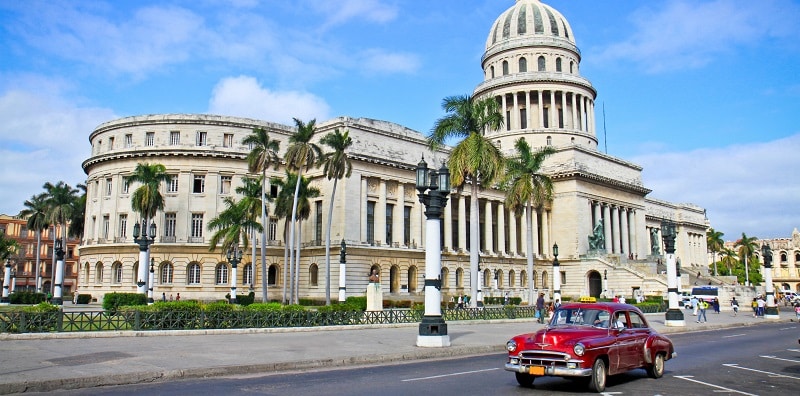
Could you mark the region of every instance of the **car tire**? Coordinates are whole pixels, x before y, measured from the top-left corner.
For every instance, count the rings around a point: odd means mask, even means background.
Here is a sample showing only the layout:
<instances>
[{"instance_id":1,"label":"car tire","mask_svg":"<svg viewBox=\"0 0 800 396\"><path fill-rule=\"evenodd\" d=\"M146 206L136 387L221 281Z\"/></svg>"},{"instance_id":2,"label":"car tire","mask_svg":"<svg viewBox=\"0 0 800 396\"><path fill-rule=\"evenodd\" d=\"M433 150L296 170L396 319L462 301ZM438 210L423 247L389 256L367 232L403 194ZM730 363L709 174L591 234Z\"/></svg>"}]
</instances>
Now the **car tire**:
<instances>
[{"instance_id":1,"label":"car tire","mask_svg":"<svg viewBox=\"0 0 800 396\"><path fill-rule=\"evenodd\" d=\"M654 358L653 364L647 367L646 370L648 374L651 378L657 379L662 377L664 373L664 368L665 362L664 355L660 353L657 353Z\"/></svg>"},{"instance_id":2,"label":"car tire","mask_svg":"<svg viewBox=\"0 0 800 396\"><path fill-rule=\"evenodd\" d=\"M606 369L606 365L603 359L599 358L595 360L595 361L592 367L592 372L591 377L589 383L589 390L599 393L603 392L605 390L607 375Z\"/></svg>"},{"instance_id":3,"label":"car tire","mask_svg":"<svg viewBox=\"0 0 800 396\"><path fill-rule=\"evenodd\" d=\"M528 374L520 373L516 372L518 373L515 373L516 379L519 385L523 387L532 387L535 379L536 377L532 375Z\"/></svg>"}]
</instances>

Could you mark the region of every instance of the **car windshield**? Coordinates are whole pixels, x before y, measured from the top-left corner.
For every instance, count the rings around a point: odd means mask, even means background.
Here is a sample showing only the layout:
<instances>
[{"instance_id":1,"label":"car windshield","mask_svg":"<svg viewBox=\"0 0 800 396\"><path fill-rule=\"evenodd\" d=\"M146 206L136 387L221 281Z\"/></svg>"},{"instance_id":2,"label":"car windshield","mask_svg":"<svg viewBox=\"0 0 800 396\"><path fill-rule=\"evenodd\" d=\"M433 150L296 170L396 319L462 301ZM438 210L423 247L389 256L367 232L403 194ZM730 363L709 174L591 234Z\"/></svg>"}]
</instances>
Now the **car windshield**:
<instances>
[{"instance_id":1,"label":"car windshield","mask_svg":"<svg viewBox=\"0 0 800 396\"><path fill-rule=\"evenodd\" d=\"M550 327L567 326L586 326L607 327L610 315L608 311L597 309L569 308L560 308L554 312L553 316L550 322Z\"/></svg>"}]
</instances>

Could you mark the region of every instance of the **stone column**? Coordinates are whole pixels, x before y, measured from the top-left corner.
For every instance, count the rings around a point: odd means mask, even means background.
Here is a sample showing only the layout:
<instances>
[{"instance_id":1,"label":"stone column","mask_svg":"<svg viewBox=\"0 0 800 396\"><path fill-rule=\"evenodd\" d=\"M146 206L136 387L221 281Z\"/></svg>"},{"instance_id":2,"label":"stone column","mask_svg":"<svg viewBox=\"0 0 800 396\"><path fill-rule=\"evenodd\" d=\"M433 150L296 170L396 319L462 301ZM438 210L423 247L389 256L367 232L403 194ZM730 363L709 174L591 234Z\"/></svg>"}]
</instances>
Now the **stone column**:
<instances>
[{"instance_id":1,"label":"stone column","mask_svg":"<svg viewBox=\"0 0 800 396\"><path fill-rule=\"evenodd\" d=\"M360 220L361 224L360 237L362 242L367 242L367 222L368 186L366 177L362 177L361 182L361 195L360 199L361 203Z\"/></svg>"},{"instance_id":2,"label":"stone column","mask_svg":"<svg viewBox=\"0 0 800 396\"><path fill-rule=\"evenodd\" d=\"M484 229L485 227L484 236L484 244L487 253L491 253L495 251L493 245L493 236L492 225L493 219L492 206L492 202L487 199L485 203L484 216Z\"/></svg>"},{"instance_id":3,"label":"stone column","mask_svg":"<svg viewBox=\"0 0 800 396\"><path fill-rule=\"evenodd\" d=\"M576 105L577 105L576 93L573 92L571 96L571 110L572 128L575 129L580 129L577 119L577 109Z\"/></svg>"},{"instance_id":4,"label":"stone column","mask_svg":"<svg viewBox=\"0 0 800 396\"><path fill-rule=\"evenodd\" d=\"M543 246L542 247L542 252L545 256L549 255L551 251L550 234L550 217L549 213L546 209L542 209L542 233L541 237Z\"/></svg>"},{"instance_id":5,"label":"stone column","mask_svg":"<svg viewBox=\"0 0 800 396\"><path fill-rule=\"evenodd\" d=\"M450 251L454 251L453 247L452 228L452 212L453 204L445 206L444 211L444 231L444 245L445 249ZM452 199L452 195L447 198Z\"/></svg>"},{"instance_id":6,"label":"stone column","mask_svg":"<svg viewBox=\"0 0 800 396\"><path fill-rule=\"evenodd\" d=\"M543 95L543 91L541 90L537 90L538 100L538 114L539 122L538 129L543 129L544 127L544 110Z\"/></svg>"},{"instance_id":7,"label":"stone column","mask_svg":"<svg viewBox=\"0 0 800 396\"><path fill-rule=\"evenodd\" d=\"M631 251L629 245L629 241L628 210L625 208L621 208L620 219L621 223L620 225L621 241L622 247L620 253L627 256Z\"/></svg>"},{"instance_id":8,"label":"stone column","mask_svg":"<svg viewBox=\"0 0 800 396\"><path fill-rule=\"evenodd\" d=\"M527 91L525 92L526 98L526 121L527 129L532 129L531 118L532 108L530 98L530 93L531 92Z\"/></svg>"},{"instance_id":9,"label":"stone column","mask_svg":"<svg viewBox=\"0 0 800 396\"><path fill-rule=\"evenodd\" d=\"M557 108L555 99L556 95L555 94L555 90L550 90L550 105L549 118L548 116L549 122L549 128L553 129L557 128Z\"/></svg>"},{"instance_id":10,"label":"stone column","mask_svg":"<svg viewBox=\"0 0 800 396\"><path fill-rule=\"evenodd\" d=\"M467 228L466 205L466 199L463 194L459 194L458 199L459 204L458 209L458 225L459 229L458 238L458 249L462 251L467 251L467 244L466 233Z\"/></svg>"},{"instance_id":11,"label":"stone column","mask_svg":"<svg viewBox=\"0 0 800 396\"><path fill-rule=\"evenodd\" d=\"M513 212L510 212L509 221L509 236L508 234L509 239L510 253L515 255L519 253L517 241L517 218Z\"/></svg>"},{"instance_id":12,"label":"stone column","mask_svg":"<svg viewBox=\"0 0 800 396\"><path fill-rule=\"evenodd\" d=\"M561 94L561 107L562 113L563 127L564 129L568 128L568 124L567 101L567 96L566 91L562 91Z\"/></svg>"},{"instance_id":13,"label":"stone column","mask_svg":"<svg viewBox=\"0 0 800 396\"><path fill-rule=\"evenodd\" d=\"M538 228L539 220L538 210L532 207L532 224L533 228L532 232L533 238L533 252L535 257L541 255L541 249L539 245L539 235Z\"/></svg>"},{"instance_id":14,"label":"stone column","mask_svg":"<svg viewBox=\"0 0 800 396\"><path fill-rule=\"evenodd\" d=\"M404 208L405 186L400 180L397 184L396 198L393 216L392 215L393 223L392 225L393 229L393 242L398 243L398 246L404 246Z\"/></svg>"},{"instance_id":15,"label":"stone column","mask_svg":"<svg viewBox=\"0 0 800 396\"><path fill-rule=\"evenodd\" d=\"M611 209L612 227L612 236L613 240L612 249L613 253L621 254L620 237L619 207L614 205Z\"/></svg>"},{"instance_id":16,"label":"stone column","mask_svg":"<svg viewBox=\"0 0 800 396\"><path fill-rule=\"evenodd\" d=\"M612 238L611 229L612 225L611 220L610 206L605 204L603 209L604 227L604 232L605 244L606 252L609 254L613 253L612 244Z\"/></svg>"},{"instance_id":17,"label":"stone column","mask_svg":"<svg viewBox=\"0 0 800 396\"><path fill-rule=\"evenodd\" d=\"M498 205L497 215L498 217L498 225L497 229L498 235L498 246L496 247L496 251L504 254L507 253L505 248L506 244L505 243L506 239L505 234L505 222L506 214L504 205L501 201Z\"/></svg>"}]
</instances>

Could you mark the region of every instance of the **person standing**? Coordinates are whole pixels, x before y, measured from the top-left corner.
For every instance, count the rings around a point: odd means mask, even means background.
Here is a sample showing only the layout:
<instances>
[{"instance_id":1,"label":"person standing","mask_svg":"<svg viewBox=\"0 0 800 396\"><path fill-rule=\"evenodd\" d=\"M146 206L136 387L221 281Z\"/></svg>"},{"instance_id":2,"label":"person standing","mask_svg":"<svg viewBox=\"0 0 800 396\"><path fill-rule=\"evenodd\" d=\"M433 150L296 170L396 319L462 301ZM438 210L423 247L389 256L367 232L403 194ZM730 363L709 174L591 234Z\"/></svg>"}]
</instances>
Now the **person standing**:
<instances>
[{"instance_id":1,"label":"person standing","mask_svg":"<svg viewBox=\"0 0 800 396\"><path fill-rule=\"evenodd\" d=\"M731 305L734 312L734 316L737 316L739 308L738 302L734 296L731 302Z\"/></svg>"},{"instance_id":2,"label":"person standing","mask_svg":"<svg viewBox=\"0 0 800 396\"><path fill-rule=\"evenodd\" d=\"M181 295L180 297L180 293L177 293L176 300L176 301L180 301Z\"/></svg>"},{"instance_id":3,"label":"person standing","mask_svg":"<svg viewBox=\"0 0 800 396\"><path fill-rule=\"evenodd\" d=\"M703 299L699 299L698 303L697 304L697 318L696 323L700 323L707 322L706 311L708 304ZM701 320L702 317L702 322Z\"/></svg>"},{"instance_id":4,"label":"person standing","mask_svg":"<svg viewBox=\"0 0 800 396\"><path fill-rule=\"evenodd\" d=\"M757 315L758 317L762 317L764 316L765 304L766 304L764 300L760 295L757 300Z\"/></svg>"},{"instance_id":5,"label":"person standing","mask_svg":"<svg viewBox=\"0 0 800 396\"><path fill-rule=\"evenodd\" d=\"M464 307L463 302L464 304L463 296L459 295L458 297L457 308L459 309L463 309Z\"/></svg>"},{"instance_id":6,"label":"person standing","mask_svg":"<svg viewBox=\"0 0 800 396\"><path fill-rule=\"evenodd\" d=\"M540 293L538 298L536 301L536 308L538 315L538 322L540 323L544 323L545 310L545 306L544 293Z\"/></svg>"},{"instance_id":7,"label":"person standing","mask_svg":"<svg viewBox=\"0 0 800 396\"><path fill-rule=\"evenodd\" d=\"M695 317L698 313L698 300L696 296L692 296L690 302L692 309L693 315L695 315Z\"/></svg>"},{"instance_id":8,"label":"person standing","mask_svg":"<svg viewBox=\"0 0 800 396\"><path fill-rule=\"evenodd\" d=\"M712 305L713 305L714 312L715 314L719 314L720 312L720 306L718 298L714 298Z\"/></svg>"}]
</instances>

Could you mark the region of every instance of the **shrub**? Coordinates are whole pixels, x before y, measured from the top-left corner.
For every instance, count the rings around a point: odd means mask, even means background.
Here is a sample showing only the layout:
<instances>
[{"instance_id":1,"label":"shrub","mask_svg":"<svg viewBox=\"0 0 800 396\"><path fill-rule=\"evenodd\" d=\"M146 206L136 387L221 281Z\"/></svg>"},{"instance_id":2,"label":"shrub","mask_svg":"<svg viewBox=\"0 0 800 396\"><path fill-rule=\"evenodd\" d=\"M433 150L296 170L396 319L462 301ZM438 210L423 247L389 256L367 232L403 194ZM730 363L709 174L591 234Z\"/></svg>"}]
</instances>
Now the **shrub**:
<instances>
[{"instance_id":1,"label":"shrub","mask_svg":"<svg viewBox=\"0 0 800 396\"><path fill-rule=\"evenodd\" d=\"M358 308L357 309L357 310L364 311L366 311L367 305L367 300L366 296L354 296L352 297L348 297L345 302L345 304L348 304Z\"/></svg>"},{"instance_id":2,"label":"shrub","mask_svg":"<svg viewBox=\"0 0 800 396\"><path fill-rule=\"evenodd\" d=\"M48 302L41 302L37 304L29 307L22 308L22 311L28 313L39 313L56 312L60 310L59 306L51 304Z\"/></svg>"},{"instance_id":3,"label":"shrub","mask_svg":"<svg viewBox=\"0 0 800 396\"><path fill-rule=\"evenodd\" d=\"M145 294L137 293L111 293L105 295L103 299L103 308L110 312L115 313L119 307L126 306L130 307L135 306L140 306L142 305L147 306L147 297Z\"/></svg>"},{"instance_id":4,"label":"shrub","mask_svg":"<svg viewBox=\"0 0 800 396\"><path fill-rule=\"evenodd\" d=\"M254 303L243 308L247 311L257 311L261 312L266 311L280 311L282 308L282 304L275 302L271 302L267 303Z\"/></svg>"},{"instance_id":5,"label":"shrub","mask_svg":"<svg viewBox=\"0 0 800 396\"><path fill-rule=\"evenodd\" d=\"M78 296L77 303L80 304L88 304L91 302L92 298L91 294L79 294Z\"/></svg>"},{"instance_id":6,"label":"shrub","mask_svg":"<svg viewBox=\"0 0 800 396\"><path fill-rule=\"evenodd\" d=\"M9 295L9 300L10 304L24 304L28 305L33 304L38 304L46 301L46 296L44 293L30 292L25 291L23 292L14 292Z\"/></svg>"}]
</instances>

